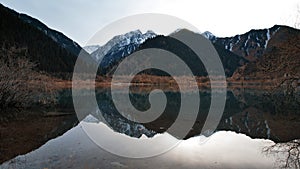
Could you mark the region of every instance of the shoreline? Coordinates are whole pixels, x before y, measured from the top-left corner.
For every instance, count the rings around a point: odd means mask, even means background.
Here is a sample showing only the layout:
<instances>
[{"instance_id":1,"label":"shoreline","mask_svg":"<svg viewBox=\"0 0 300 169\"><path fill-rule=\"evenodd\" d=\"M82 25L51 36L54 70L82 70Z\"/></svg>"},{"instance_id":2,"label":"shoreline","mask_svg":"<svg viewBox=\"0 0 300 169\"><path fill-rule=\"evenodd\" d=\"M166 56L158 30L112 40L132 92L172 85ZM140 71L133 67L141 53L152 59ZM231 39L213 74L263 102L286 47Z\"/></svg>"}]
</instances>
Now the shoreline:
<instances>
[{"instance_id":1,"label":"shoreline","mask_svg":"<svg viewBox=\"0 0 300 169\"><path fill-rule=\"evenodd\" d=\"M159 87L167 90L178 91L178 85L182 86L182 90L189 90L191 83L194 79L190 77L177 77L178 81L176 81L171 77L150 76L141 75L133 78L126 76L122 77L118 77L115 84L111 82L112 78L108 77L98 77L93 81L88 80L84 81L77 81L74 87L81 89L90 88L100 88L107 89L112 87L116 89L123 89L130 86L132 88L145 88L143 89L151 88L155 88ZM217 88L224 89L224 88L231 89L239 89L237 88L252 89L265 90L269 91L282 87L278 85L285 80L284 78L276 79L255 79L247 80L241 79L237 80L232 78L226 78L226 85L220 80L215 81L213 88ZM70 89L74 86L72 80L67 80L55 79L51 82L52 84L52 89L57 90L66 89ZM206 77L196 77L197 84L199 89L210 89L211 85L210 80ZM300 78L297 84L293 84L295 88L299 91L300 89ZM131 79L133 80L129 83L127 82Z\"/></svg>"}]
</instances>

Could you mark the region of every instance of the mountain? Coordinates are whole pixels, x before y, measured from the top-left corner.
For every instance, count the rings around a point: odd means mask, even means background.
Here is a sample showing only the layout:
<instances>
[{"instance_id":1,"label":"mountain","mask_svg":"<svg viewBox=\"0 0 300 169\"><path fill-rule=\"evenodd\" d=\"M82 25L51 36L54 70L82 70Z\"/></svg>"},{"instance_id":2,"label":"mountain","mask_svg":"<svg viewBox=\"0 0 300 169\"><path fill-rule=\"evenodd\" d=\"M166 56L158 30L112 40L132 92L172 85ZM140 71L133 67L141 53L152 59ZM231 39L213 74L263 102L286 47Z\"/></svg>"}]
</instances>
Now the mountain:
<instances>
[{"instance_id":1,"label":"mountain","mask_svg":"<svg viewBox=\"0 0 300 169\"><path fill-rule=\"evenodd\" d=\"M285 86L288 82L293 86L298 85L300 70L300 56L299 58L300 48L298 44L300 40L300 30L288 26L278 25L274 25L273 27L265 29L251 30L243 34L231 37L219 38L208 32L201 34L211 41L214 45L231 52L244 58L249 62L241 66L233 73L233 79L240 79L242 78L247 80L252 79L277 79L278 82L283 81Z\"/></svg>"},{"instance_id":2,"label":"mountain","mask_svg":"<svg viewBox=\"0 0 300 169\"><path fill-rule=\"evenodd\" d=\"M213 42L215 41L217 37L215 35L208 31L205 31L205 32L201 34L203 36L209 40Z\"/></svg>"},{"instance_id":3,"label":"mountain","mask_svg":"<svg viewBox=\"0 0 300 169\"><path fill-rule=\"evenodd\" d=\"M104 45L99 47L97 50L92 53L91 52L91 57L95 59L97 63L98 62L102 59L100 66L99 66L101 70L100 71L105 74L109 69L111 67L121 60L123 58L134 52L139 46L140 45L148 39L153 38L157 35L155 33L151 31L147 31L147 32L143 34L140 30L135 30L122 35L119 35L114 37Z\"/></svg>"},{"instance_id":4,"label":"mountain","mask_svg":"<svg viewBox=\"0 0 300 169\"><path fill-rule=\"evenodd\" d=\"M111 75L117 67L118 64L127 56L136 51L148 48L158 48L170 51L179 56L194 70L194 74L200 76L206 76L207 74L206 70L204 66L197 56L184 44L177 40L169 36L155 35L155 33L149 31L143 35L140 31L133 31L126 34L115 37L102 47L101 47L90 55L98 61L102 56L104 58L100 64L101 73ZM242 57L231 52L223 48L217 44L213 44L220 56L225 69L226 76L231 76L236 69L244 64L248 61ZM185 31L192 32L185 29L179 29L171 34L181 33ZM147 73L161 75L162 72L158 73L157 71L152 71ZM207 35L210 35L211 39L216 38L212 34L207 32ZM202 36L196 33L192 33L196 36ZM180 76L185 74L185 72L181 72Z\"/></svg>"},{"instance_id":5,"label":"mountain","mask_svg":"<svg viewBox=\"0 0 300 169\"><path fill-rule=\"evenodd\" d=\"M38 20L29 16L25 14L17 14L20 19L34 27L41 31L46 35L52 39L54 41L60 46L66 49L75 55L78 55L82 48L81 48L79 44L67 37L62 33L55 30L49 28L44 24Z\"/></svg>"},{"instance_id":6,"label":"mountain","mask_svg":"<svg viewBox=\"0 0 300 169\"><path fill-rule=\"evenodd\" d=\"M1 53L2 55L0 59L5 60L7 55L4 53L11 51L11 49L22 49L22 56L32 62L37 63L37 70L46 72L51 74L60 76L63 74L71 74L73 70L77 57L82 48L76 43L61 33L51 29L39 21L24 14L20 14L0 4L0 14L1 18L0 23L0 37ZM85 52L82 50L83 54Z\"/></svg>"},{"instance_id":7,"label":"mountain","mask_svg":"<svg viewBox=\"0 0 300 169\"><path fill-rule=\"evenodd\" d=\"M99 48L101 47L98 45L90 45L88 46L83 47L83 48L86 52L90 54L94 52Z\"/></svg>"},{"instance_id":8,"label":"mountain","mask_svg":"<svg viewBox=\"0 0 300 169\"><path fill-rule=\"evenodd\" d=\"M218 37L207 31L201 34L212 42L219 55L224 67L227 78L231 76L235 73L240 74L239 72L244 71L239 68L245 68L247 64L247 73L257 71L254 67L256 63L269 60L279 61L275 59L266 59L266 56L276 56L280 53L274 53L274 44L282 47L284 39L291 39L296 33L289 35L288 32L297 30L286 26L277 25L266 29L251 30L243 34L230 37ZM120 62L127 56L136 51L153 47L172 51L175 53L183 55L183 51L187 52L186 57L182 59L191 64L198 71L194 74L201 76L206 76L206 72L204 66L194 59L192 52L188 51L186 47L168 36L157 36L154 32L142 34L140 31L133 31L123 35L116 36L106 44L91 54L93 58L98 61L103 58L102 62L100 63L101 73L104 74L112 74ZM171 34L181 33L188 30L184 29L178 29ZM194 37L200 34L194 33ZM292 44L291 46L287 48L292 48ZM289 60L291 58L285 58Z\"/></svg>"},{"instance_id":9,"label":"mountain","mask_svg":"<svg viewBox=\"0 0 300 169\"><path fill-rule=\"evenodd\" d=\"M168 36L157 36L156 38L150 39L143 43L139 49L140 50L148 48L158 48L170 51L178 56L188 65L195 75L200 76L206 76L207 72L202 62L193 51L189 49L186 45L175 39ZM246 62L246 60L239 56L229 51L228 51L217 45L214 45L215 48L219 55L224 67L226 76L231 76L236 69L241 66ZM181 34L190 33L194 35L192 36L202 36L198 34L185 29L183 29L173 34ZM183 73L179 75L185 75L185 72L181 72ZM175 67L177 66L175 65L171 65Z\"/></svg>"},{"instance_id":10,"label":"mountain","mask_svg":"<svg viewBox=\"0 0 300 169\"><path fill-rule=\"evenodd\" d=\"M299 79L300 71L300 56L299 58L300 48L299 44L300 40L300 30L296 29L286 26L273 26L276 28L277 32L272 36L268 42L267 48L264 50L264 54L256 62L250 63L240 68L235 72L234 77L237 78L241 77L248 78L261 78L265 79L274 78L280 79L281 78L292 78Z\"/></svg>"},{"instance_id":11,"label":"mountain","mask_svg":"<svg viewBox=\"0 0 300 169\"><path fill-rule=\"evenodd\" d=\"M254 30L256 29L251 30L248 32L244 34L238 35L232 37L228 37L222 38L216 37L212 34L208 32L203 33L203 35L213 42L215 44L225 49L245 58L246 59L251 62L261 58L268 46L269 41L270 41L283 26L276 25L272 27L273 28Z\"/></svg>"},{"instance_id":12,"label":"mountain","mask_svg":"<svg viewBox=\"0 0 300 169\"><path fill-rule=\"evenodd\" d=\"M123 50L126 49L127 53L131 53L132 51L146 40L150 38L152 38L156 36L156 34L152 31L147 31L147 32L143 34L140 30L135 30L122 35L118 35L114 37L105 44L105 45L98 47L98 49L91 53L91 56L97 61L98 61L106 55L109 54L113 55L113 54ZM87 48L90 48L92 46L87 46ZM126 53L122 54L125 55L125 54Z\"/></svg>"}]
</instances>

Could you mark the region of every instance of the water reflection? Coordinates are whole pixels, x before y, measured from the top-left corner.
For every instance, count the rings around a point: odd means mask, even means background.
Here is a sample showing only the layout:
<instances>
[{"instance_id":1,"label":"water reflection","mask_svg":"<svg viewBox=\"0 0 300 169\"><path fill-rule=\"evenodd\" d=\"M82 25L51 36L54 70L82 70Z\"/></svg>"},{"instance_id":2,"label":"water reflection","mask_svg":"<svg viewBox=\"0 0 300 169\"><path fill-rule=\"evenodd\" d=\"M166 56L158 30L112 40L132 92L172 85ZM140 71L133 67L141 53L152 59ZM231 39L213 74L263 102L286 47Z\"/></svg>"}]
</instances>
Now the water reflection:
<instances>
[{"instance_id":1,"label":"water reflection","mask_svg":"<svg viewBox=\"0 0 300 169\"><path fill-rule=\"evenodd\" d=\"M96 145L87 137L80 124L66 133L61 137L50 141L39 149L25 155L17 157L1 165L0 168L6 169L11 168L16 168L21 169L26 168L30 169L41 168L123 168L143 168L147 169L156 168L172 168L176 169L187 168L191 169L206 168L261 168L270 169L275 167L274 164L275 160L274 156L266 156L261 153L261 149L266 146L272 145L273 142L269 140L254 140L242 134L238 134L233 132L220 131L211 136L209 140L204 144L199 144L200 136L190 138L181 142L178 146L166 153L156 157L140 159L133 159L116 156L101 149ZM101 123L97 127L97 129L101 128L101 131L105 132L112 129ZM89 125L96 127L94 123L90 123ZM156 148L154 144L151 148ZM119 132L114 134L121 135ZM168 143L163 141L161 144ZM117 143L115 146L119 146Z\"/></svg>"},{"instance_id":2,"label":"water reflection","mask_svg":"<svg viewBox=\"0 0 300 169\"><path fill-rule=\"evenodd\" d=\"M245 134L253 138L261 138L270 139L276 142L285 142L300 138L300 133L296 129L300 127L299 95L292 96L294 98L286 101L287 97L282 93L277 93L272 95L268 95L264 92L252 90L242 91L234 90L236 91L228 91L225 109L222 118L217 127L217 131L228 130ZM100 121L102 117L114 131L127 134L127 135L138 138L144 135L151 137L156 133L163 133L173 124L177 117L180 106L180 100L185 99L192 98L194 92L185 93L181 99L180 93L170 91L165 93L168 99L166 107L162 115L154 121L147 123L136 123L126 115L126 118L117 111L111 98L109 91L103 90L96 92L96 95L100 111L89 112L87 112L86 116L90 114ZM210 91L201 91L200 94L201 98L198 116L194 125L188 134L184 139L186 139L196 135L207 133L211 131L205 131L201 133L202 128L207 116L210 106L211 96ZM149 91L135 93L134 91L130 96L132 104L139 110L147 110L149 107ZM168 133L175 137L176 137L176 133ZM125 94L120 91L120 97ZM82 96L83 100L86 96Z\"/></svg>"},{"instance_id":3,"label":"water reflection","mask_svg":"<svg viewBox=\"0 0 300 169\"><path fill-rule=\"evenodd\" d=\"M24 154L38 148L44 144L51 139L53 139L63 134L78 124L77 118L75 114L68 114L65 112L50 112L44 113L39 111L37 112L19 112L16 119L11 119L7 122L0 122L0 163L10 159L20 154Z\"/></svg>"},{"instance_id":4,"label":"water reflection","mask_svg":"<svg viewBox=\"0 0 300 169\"><path fill-rule=\"evenodd\" d=\"M225 110L215 133L210 138L207 144L199 145L199 138L204 136L198 136L201 132L210 104L211 96L209 90L200 92L201 99L199 114L194 125L181 145L177 148L159 158L155 158L141 161L124 159L110 154L99 149L87 137L81 129L81 125L77 126L64 134L63 136L49 142L37 150L24 156L20 156L1 165L0 168L64 168L68 167L79 168L89 167L94 168L101 165L101 168L111 168L115 167L124 168L140 167L145 168L161 167L170 168L199 168L199 166L209 168L255 168L273 168L275 160L280 160L280 166L287 167L292 167L299 166L299 150L299 142L300 134L298 129L300 126L299 98L299 93L292 96L281 93L270 94L265 92L253 90L236 90L228 91ZM111 99L109 90L96 90L96 94L100 111L94 108L95 111L87 112L85 116L80 119L85 123L93 125L102 124L102 128L107 128L121 134L123 137L140 138L145 136L150 138L155 137L159 133L164 133L177 117L177 113L180 106L178 103L182 99L175 91L167 91L168 104L162 116L150 123L137 123L129 118L124 118L116 109ZM149 106L148 97L149 91L133 91L130 97L133 104L137 109L146 110ZM58 103L68 108L72 108L72 102L71 91L65 90L60 93ZM66 120L66 124L74 124L74 119ZM108 124L104 125L101 118L104 118ZM193 95L193 91L185 94L185 96ZM169 133L175 137L177 133ZM270 139L268 140L260 140L256 138ZM233 133L235 132L245 134L245 135ZM82 95L82 100L87 96ZM229 131L234 132L224 132L224 130ZM265 156L266 152L269 156Z\"/></svg>"},{"instance_id":5,"label":"water reflection","mask_svg":"<svg viewBox=\"0 0 300 169\"><path fill-rule=\"evenodd\" d=\"M264 153L270 156L275 155L277 156L277 162L281 168L300 168L300 141L299 139L297 140L293 140L286 143L275 143L269 146L264 147L263 150Z\"/></svg>"}]
</instances>

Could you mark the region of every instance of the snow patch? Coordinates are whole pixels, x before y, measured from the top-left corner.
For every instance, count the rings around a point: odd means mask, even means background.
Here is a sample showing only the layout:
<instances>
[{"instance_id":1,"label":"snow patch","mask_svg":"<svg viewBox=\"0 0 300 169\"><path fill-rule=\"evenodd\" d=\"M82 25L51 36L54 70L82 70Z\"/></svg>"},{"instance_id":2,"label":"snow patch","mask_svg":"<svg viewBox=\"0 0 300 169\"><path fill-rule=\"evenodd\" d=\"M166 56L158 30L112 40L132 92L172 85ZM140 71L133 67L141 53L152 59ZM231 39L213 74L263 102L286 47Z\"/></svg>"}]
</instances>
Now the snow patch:
<instances>
[{"instance_id":1,"label":"snow patch","mask_svg":"<svg viewBox=\"0 0 300 169\"><path fill-rule=\"evenodd\" d=\"M244 48L246 51L246 55L250 54L249 53L247 46L248 42L250 39L250 35L249 33L246 41L245 40Z\"/></svg>"},{"instance_id":2,"label":"snow patch","mask_svg":"<svg viewBox=\"0 0 300 169\"><path fill-rule=\"evenodd\" d=\"M268 43L270 39L270 30L268 29L267 28L266 39L264 48L266 48Z\"/></svg>"},{"instance_id":3,"label":"snow patch","mask_svg":"<svg viewBox=\"0 0 300 169\"><path fill-rule=\"evenodd\" d=\"M145 33L144 34L139 30L135 30L122 35L119 35L115 36L104 45L102 46L98 46L98 48L94 51L91 54L92 57L97 61L101 60L104 56L108 54L108 53L113 54L117 51L119 51L123 49L127 46L131 44L137 45L138 46L143 43L148 39L157 36L153 31L149 30ZM133 51L129 50L131 51L127 51L125 52L129 54ZM134 51L135 47L134 47L130 49L133 49Z\"/></svg>"},{"instance_id":4,"label":"snow patch","mask_svg":"<svg viewBox=\"0 0 300 169\"><path fill-rule=\"evenodd\" d=\"M280 27L279 27L271 34L273 35L279 31Z\"/></svg>"},{"instance_id":5,"label":"snow patch","mask_svg":"<svg viewBox=\"0 0 300 169\"><path fill-rule=\"evenodd\" d=\"M206 31L200 35L204 36L204 37L209 40L213 40L217 37L215 35L208 31Z\"/></svg>"},{"instance_id":6,"label":"snow patch","mask_svg":"<svg viewBox=\"0 0 300 169\"><path fill-rule=\"evenodd\" d=\"M271 129L269 128L267 120L264 121L265 125L265 126L267 130L267 134L266 132L267 136L268 140L270 137L270 135Z\"/></svg>"},{"instance_id":7,"label":"snow patch","mask_svg":"<svg viewBox=\"0 0 300 169\"><path fill-rule=\"evenodd\" d=\"M229 50L232 51L233 45L234 44L230 43L230 47Z\"/></svg>"}]
</instances>

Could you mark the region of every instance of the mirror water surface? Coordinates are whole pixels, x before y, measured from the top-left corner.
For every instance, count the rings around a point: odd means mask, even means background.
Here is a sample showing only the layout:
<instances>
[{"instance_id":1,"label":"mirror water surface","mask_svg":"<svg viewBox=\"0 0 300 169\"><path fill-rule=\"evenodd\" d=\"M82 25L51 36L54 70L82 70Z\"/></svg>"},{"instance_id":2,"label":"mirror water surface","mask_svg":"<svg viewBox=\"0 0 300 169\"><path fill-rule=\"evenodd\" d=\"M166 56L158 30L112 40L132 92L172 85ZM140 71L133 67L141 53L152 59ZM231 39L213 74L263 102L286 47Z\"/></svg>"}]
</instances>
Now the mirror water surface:
<instances>
[{"instance_id":1,"label":"mirror water surface","mask_svg":"<svg viewBox=\"0 0 300 169\"><path fill-rule=\"evenodd\" d=\"M118 133L120 137L128 137L136 139L150 139L158 135L166 133L177 118L181 100L192 98L195 92L191 91L183 94L175 91L164 91L167 100L167 104L161 116L149 123L139 123L131 117L118 112L111 98L110 90L96 89L96 95L98 106L88 110L95 110L86 113L79 122L73 109L71 90L63 90L57 95L59 107L50 112L46 112L41 121L37 121L34 115L29 119L16 121L6 125L11 128L10 133L3 133L1 138L6 138L0 147L10 146L2 152L15 152L10 154L0 154L2 162L0 168L63 168L67 167L76 168L93 168L97 167L118 168L132 168L141 167L146 168L161 167L162 164L166 167L183 168L198 168L202 166L210 168L231 168L249 166L256 168L271 168L285 165L289 161L297 161L297 156L292 157L288 153L293 144L299 146L300 130L300 113L299 109L300 97L296 92L292 95L281 92L268 92L256 90L244 89L228 90L224 112L215 130L201 131L210 108L211 96L211 90L200 90L200 106L197 118L189 132L184 138L180 138L174 133L168 133L171 137L184 140L177 147L160 156L140 160L123 158L109 153L103 150L92 141L83 130L82 124L91 124L104 132L108 131ZM138 110L145 111L151 107L149 100L149 94L151 90L132 90L129 97L132 104ZM27 125L27 120L36 121L36 126ZM200 143L199 139L203 137L210 138L204 143ZM83 99L88 96L83 89L81 98ZM183 167L181 161L191 161ZM125 94L120 90L117 94L121 97ZM31 136L39 141L29 141ZM26 149L20 145L27 143ZM22 142L11 141L12 139L24 141ZM30 136L25 138L22 133ZM163 161L164 163L157 163L157 161Z\"/></svg>"}]
</instances>

